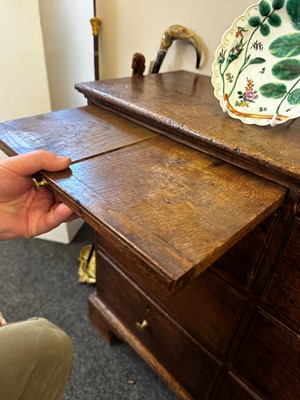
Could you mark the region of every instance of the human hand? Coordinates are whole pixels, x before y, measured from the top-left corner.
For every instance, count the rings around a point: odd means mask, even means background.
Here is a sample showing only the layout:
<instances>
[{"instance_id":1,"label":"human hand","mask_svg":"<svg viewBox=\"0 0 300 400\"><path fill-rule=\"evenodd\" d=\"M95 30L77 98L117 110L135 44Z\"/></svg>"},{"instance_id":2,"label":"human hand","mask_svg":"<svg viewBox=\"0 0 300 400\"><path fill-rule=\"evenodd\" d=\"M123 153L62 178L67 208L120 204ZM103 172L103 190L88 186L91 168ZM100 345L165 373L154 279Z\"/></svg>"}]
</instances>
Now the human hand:
<instances>
[{"instance_id":1,"label":"human hand","mask_svg":"<svg viewBox=\"0 0 300 400\"><path fill-rule=\"evenodd\" d=\"M69 207L55 199L55 195L43 186L38 193L34 189L31 175L43 170L52 171L58 171L67 168L71 162L70 158L57 156L56 154L43 150L36 151L12 157L0 162L0 240L10 239L20 237L28 238L34 236L47 232L55 228L63 222L69 221L77 217Z\"/></svg>"},{"instance_id":2,"label":"human hand","mask_svg":"<svg viewBox=\"0 0 300 400\"><path fill-rule=\"evenodd\" d=\"M0 326L2 326L6 324L7 323L4 317L3 316L3 315L0 311Z\"/></svg>"}]
</instances>

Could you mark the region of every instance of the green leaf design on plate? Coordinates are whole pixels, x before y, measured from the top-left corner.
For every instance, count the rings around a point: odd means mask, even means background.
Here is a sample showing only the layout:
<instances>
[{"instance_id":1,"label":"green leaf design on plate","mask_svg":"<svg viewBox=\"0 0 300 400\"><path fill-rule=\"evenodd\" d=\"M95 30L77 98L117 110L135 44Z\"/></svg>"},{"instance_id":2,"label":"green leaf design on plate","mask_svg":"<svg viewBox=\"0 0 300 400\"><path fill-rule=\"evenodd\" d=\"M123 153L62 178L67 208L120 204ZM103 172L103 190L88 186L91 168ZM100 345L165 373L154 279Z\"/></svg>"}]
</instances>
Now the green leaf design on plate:
<instances>
[{"instance_id":1,"label":"green leaf design on plate","mask_svg":"<svg viewBox=\"0 0 300 400\"><path fill-rule=\"evenodd\" d=\"M289 94L287 99L289 103L289 104L294 105L300 104L300 89L296 89L294 90Z\"/></svg>"},{"instance_id":2,"label":"green leaf design on plate","mask_svg":"<svg viewBox=\"0 0 300 400\"><path fill-rule=\"evenodd\" d=\"M270 32L270 28L268 24L262 24L260 28L260 31L263 36L268 36Z\"/></svg>"},{"instance_id":3,"label":"green leaf design on plate","mask_svg":"<svg viewBox=\"0 0 300 400\"><path fill-rule=\"evenodd\" d=\"M248 65L253 64L260 64L266 62L266 60L264 58L258 57L256 58L255 58L251 60L250 60Z\"/></svg>"},{"instance_id":4,"label":"green leaf design on plate","mask_svg":"<svg viewBox=\"0 0 300 400\"><path fill-rule=\"evenodd\" d=\"M287 89L285 85L281 83L269 83L262 85L259 89L260 93L265 97L274 99L278 99L283 97L287 92Z\"/></svg>"},{"instance_id":5,"label":"green leaf design on plate","mask_svg":"<svg viewBox=\"0 0 300 400\"><path fill-rule=\"evenodd\" d=\"M282 8L283 8L284 4L285 4L285 0L273 0L272 2L272 6L274 10L278 10Z\"/></svg>"},{"instance_id":6,"label":"green leaf design on plate","mask_svg":"<svg viewBox=\"0 0 300 400\"><path fill-rule=\"evenodd\" d=\"M261 21L259 17L257 16L253 16L249 18L248 21L249 25L253 27L256 27L260 25L261 23Z\"/></svg>"},{"instance_id":7,"label":"green leaf design on plate","mask_svg":"<svg viewBox=\"0 0 300 400\"><path fill-rule=\"evenodd\" d=\"M271 13L271 8L269 3L265 0L261 0L263 1L260 1L258 8L261 15L265 17L265 16L269 15L270 11Z\"/></svg>"},{"instance_id":8,"label":"green leaf design on plate","mask_svg":"<svg viewBox=\"0 0 300 400\"><path fill-rule=\"evenodd\" d=\"M272 55L280 58L287 57L292 57L296 56L300 54L300 33L289 33L291 34L286 34L279 37L272 42L269 47L269 50Z\"/></svg>"},{"instance_id":9,"label":"green leaf design on plate","mask_svg":"<svg viewBox=\"0 0 300 400\"><path fill-rule=\"evenodd\" d=\"M277 14L275 13L273 14L268 17L268 21L270 25L274 27L278 27L281 26L282 22L282 20L280 16Z\"/></svg>"},{"instance_id":10,"label":"green leaf design on plate","mask_svg":"<svg viewBox=\"0 0 300 400\"><path fill-rule=\"evenodd\" d=\"M300 30L300 1L298 0L288 0L286 5L286 9L289 16L291 20L293 26L296 30Z\"/></svg>"},{"instance_id":11,"label":"green leaf design on plate","mask_svg":"<svg viewBox=\"0 0 300 400\"><path fill-rule=\"evenodd\" d=\"M272 69L272 74L277 78L281 80L293 80L299 77L300 75L300 60L294 59L285 59L275 64Z\"/></svg>"}]
</instances>

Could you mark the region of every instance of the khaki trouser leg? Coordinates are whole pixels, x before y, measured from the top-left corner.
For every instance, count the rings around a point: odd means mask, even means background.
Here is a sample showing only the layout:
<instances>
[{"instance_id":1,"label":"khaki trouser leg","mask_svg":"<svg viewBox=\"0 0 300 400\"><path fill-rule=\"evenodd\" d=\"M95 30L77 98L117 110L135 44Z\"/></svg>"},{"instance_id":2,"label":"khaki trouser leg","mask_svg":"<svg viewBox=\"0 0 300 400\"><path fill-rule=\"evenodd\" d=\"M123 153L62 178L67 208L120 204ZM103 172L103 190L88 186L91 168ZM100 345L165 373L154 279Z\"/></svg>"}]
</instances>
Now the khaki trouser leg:
<instances>
[{"instance_id":1,"label":"khaki trouser leg","mask_svg":"<svg viewBox=\"0 0 300 400\"><path fill-rule=\"evenodd\" d=\"M73 346L71 340L67 334L51 323L43 318L39 318L5 325L0 327L0 400L61 400L71 371L73 356Z\"/></svg>"}]
</instances>

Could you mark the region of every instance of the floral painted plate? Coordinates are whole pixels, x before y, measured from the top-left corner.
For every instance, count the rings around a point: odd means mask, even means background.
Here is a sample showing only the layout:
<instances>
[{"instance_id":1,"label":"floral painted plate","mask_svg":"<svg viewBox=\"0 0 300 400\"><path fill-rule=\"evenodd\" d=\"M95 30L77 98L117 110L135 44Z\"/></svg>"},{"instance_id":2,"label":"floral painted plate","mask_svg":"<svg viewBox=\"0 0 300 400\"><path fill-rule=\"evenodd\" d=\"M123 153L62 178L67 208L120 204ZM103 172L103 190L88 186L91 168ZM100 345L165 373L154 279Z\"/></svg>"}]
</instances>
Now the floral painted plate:
<instances>
[{"instance_id":1,"label":"floral painted plate","mask_svg":"<svg viewBox=\"0 0 300 400\"><path fill-rule=\"evenodd\" d=\"M219 99L221 106L231 117L239 119L248 124L267 125L275 125L300 116L300 0L263 0L248 8L243 15L237 18L230 29L224 33L221 44L217 49L213 67L212 83L214 87L215 96Z\"/></svg>"}]
</instances>

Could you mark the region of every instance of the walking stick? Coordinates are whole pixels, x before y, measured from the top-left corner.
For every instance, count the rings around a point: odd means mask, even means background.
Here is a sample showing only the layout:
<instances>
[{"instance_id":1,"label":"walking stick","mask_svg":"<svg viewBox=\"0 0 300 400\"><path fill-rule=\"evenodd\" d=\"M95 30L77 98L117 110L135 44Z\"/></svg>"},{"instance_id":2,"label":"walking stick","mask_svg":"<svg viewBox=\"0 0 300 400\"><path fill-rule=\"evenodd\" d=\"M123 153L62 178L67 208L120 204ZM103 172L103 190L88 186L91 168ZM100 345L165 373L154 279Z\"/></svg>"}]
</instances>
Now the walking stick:
<instances>
[{"instance_id":1,"label":"walking stick","mask_svg":"<svg viewBox=\"0 0 300 400\"><path fill-rule=\"evenodd\" d=\"M92 28L92 32L94 39L93 47L94 51L94 72L95 80L99 80L99 31L101 23L100 19L96 16L96 0L94 0L93 4L94 8L94 17L90 19L90 21Z\"/></svg>"}]
</instances>

